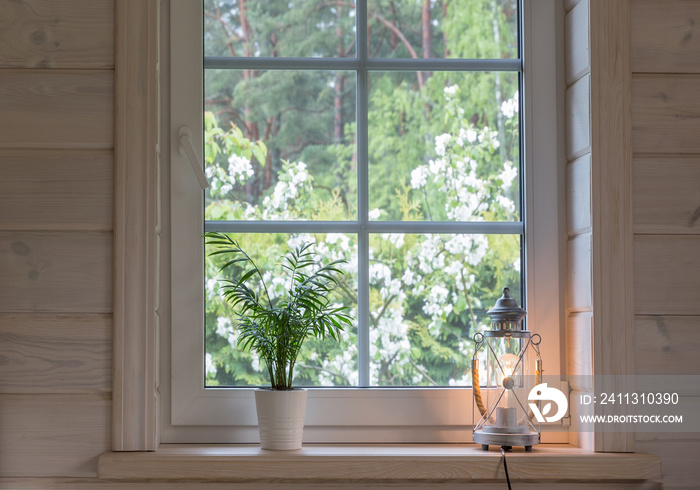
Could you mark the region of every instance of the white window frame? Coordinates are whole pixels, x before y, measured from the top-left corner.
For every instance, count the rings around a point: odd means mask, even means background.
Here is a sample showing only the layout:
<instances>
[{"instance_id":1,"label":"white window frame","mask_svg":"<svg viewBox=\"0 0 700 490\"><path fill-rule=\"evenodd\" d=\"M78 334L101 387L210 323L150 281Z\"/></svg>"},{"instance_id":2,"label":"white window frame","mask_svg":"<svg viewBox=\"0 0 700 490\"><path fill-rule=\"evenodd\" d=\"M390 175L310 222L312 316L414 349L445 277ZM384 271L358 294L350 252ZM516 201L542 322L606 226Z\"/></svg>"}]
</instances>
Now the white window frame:
<instances>
[{"instance_id":1,"label":"white window frame","mask_svg":"<svg viewBox=\"0 0 700 490\"><path fill-rule=\"evenodd\" d=\"M202 128L202 71L191 67L202 66L201 2L189 0L170 0L170 59L177 57L177 63L170 63L169 89L170 103L162 125L170 130L170 287L162 288L163 303L171 305L170 328L162 337L169 354L161 356L161 377L169 380L161 401L161 443L254 443L258 441L253 389L204 389L204 349L203 201L199 184L187 159L178 152L179 128ZM524 138L525 204L522 212L526 229L525 255L528 326L543 337L542 349L547 375L563 372L562 326L563 322L562 269L563 188L558 162L563 161L558 142L561 117L557 94L558 65L555 0L524 0L522 15L523 100L522 126ZM309 390L304 442L471 442L472 388L322 388ZM201 159L202 134L195 130L192 134L192 142ZM472 233L489 233L476 228L465 230ZM358 216L367 215L359 208ZM553 438L552 442L568 442Z\"/></svg>"}]
</instances>

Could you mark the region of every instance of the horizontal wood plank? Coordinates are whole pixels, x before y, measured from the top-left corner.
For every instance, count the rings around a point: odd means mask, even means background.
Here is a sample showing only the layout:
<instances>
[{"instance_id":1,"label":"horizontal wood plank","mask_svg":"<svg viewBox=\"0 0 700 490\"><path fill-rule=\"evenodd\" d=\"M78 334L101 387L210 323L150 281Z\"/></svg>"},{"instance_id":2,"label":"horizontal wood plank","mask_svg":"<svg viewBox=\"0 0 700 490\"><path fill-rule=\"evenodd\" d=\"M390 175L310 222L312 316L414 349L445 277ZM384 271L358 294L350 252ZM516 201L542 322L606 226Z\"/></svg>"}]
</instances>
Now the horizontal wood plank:
<instances>
[{"instance_id":1,"label":"horizontal wood plank","mask_svg":"<svg viewBox=\"0 0 700 490\"><path fill-rule=\"evenodd\" d=\"M635 314L640 315L700 315L700 247L700 236L684 235L636 235L634 242L634 272Z\"/></svg>"},{"instance_id":2,"label":"horizontal wood plank","mask_svg":"<svg viewBox=\"0 0 700 490\"><path fill-rule=\"evenodd\" d=\"M577 4L573 9L566 14L565 19L565 73L567 86L572 84L590 71L589 25L588 0Z\"/></svg>"},{"instance_id":3,"label":"horizontal wood plank","mask_svg":"<svg viewBox=\"0 0 700 490\"><path fill-rule=\"evenodd\" d=\"M693 441L681 439L674 439L670 433L667 440L647 441L637 441L637 451L655 455L661 460L662 479L665 489L673 487L684 487L690 489L696 489L698 485L697 469L700 452L700 439Z\"/></svg>"},{"instance_id":4,"label":"horizontal wood plank","mask_svg":"<svg viewBox=\"0 0 700 490\"><path fill-rule=\"evenodd\" d=\"M0 395L0 464L0 477L33 477L50 476L87 477L96 475L98 456L109 448L110 430L110 410L111 402L108 396L90 395Z\"/></svg>"},{"instance_id":5,"label":"horizontal wood plank","mask_svg":"<svg viewBox=\"0 0 700 490\"><path fill-rule=\"evenodd\" d=\"M700 373L700 320L700 316L668 316L636 315L635 320L635 374L664 375L691 375Z\"/></svg>"},{"instance_id":6,"label":"horizontal wood plank","mask_svg":"<svg viewBox=\"0 0 700 490\"><path fill-rule=\"evenodd\" d=\"M0 230L113 230L113 156L111 151L0 150Z\"/></svg>"},{"instance_id":7,"label":"horizontal wood plank","mask_svg":"<svg viewBox=\"0 0 700 490\"><path fill-rule=\"evenodd\" d=\"M633 72L672 73L700 73L700 36L698 32L700 25L700 3L696 0L634 0L631 12L631 62Z\"/></svg>"},{"instance_id":8,"label":"horizontal wood plank","mask_svg":"<svg viewBox=\"0 0 700 490\"><path fill-rule=\"evenodd\" d=\"M113 148L114 76L113 71L10 70L3 70L0 79L0 148Z\"/></svg>"},{"instance_id":9,"label":"horizontal wood plank","mask_svg":"<svg viewBox=\"0 0 700 490\"><path fill-rule=\"evenodd\" d=\"M633 151L639 153L677 154L682 153L700 153L700 94L697 89L700 84L700 75L633 75L632 80L632 129Z\"/></svg>"},{"instance_id":10,"label":"horizontal wood plank","mask_svg":"<svg viewBox=\"0 0 700 490\"><path fill-rule=\"evenodd\" d=\"M566 111L568 123L566 127L566 155L568 160L571 161L591 151L590 112L590 75L585 75L566 90Z\"/></svg>"},{"instance_id":11,"label":"horizontal wood plank","mask_svg":"<svg viewBox=\"0 0 700 490\"><path fill-rule=\"evenodd\" d=\"M0 357L3 366L0 372L0 393L64 393L111 392L111 362L112 354L111 315L0 314Z\"/></svg>"},{"instance_id":12,"label":"horizontal wood plank","mask_svg":"<svg viewBox=\"0 0 700 490\"><path fill-rule=\"evenodd\" d=\"M114 67L114 0L23 0L23 1L0 1L0 67L55 68L88 68L109 69Z\"/></svg>"},{"instance_id":13,"label":"horizontal wood plank","mask_svg":"<svg viewBox=\"0 0 700 490\"><path fill-rule=\"evenodd\" d=\"M0 266L3 276L0 286L0 312L51 312L110 313L112 308L113 273L112 234L107 232L0 232Z\"/></svg>"},{"instance_id":14,"label":"horizontal wood plank","mask_svg":"<svg viewBox=\"0 0 700 490\"><path fill-rule=\"evenodd\" d=\"M633 186L634 232L641 234L700 234L700 158L696 156L690 157L656 156L658 157L636 157L633 162Z\"/></svg>"},{"instance_id":15,"label":"horizontal wood plank","mask_svg":"<svg viewBox=\"0 0 700 490\"><path fill-rule=\"evenodd\" d=\"M269 479L303 480L314 479L337 480L404 480L423 481L456 479L461 480L502 480L504 476L500 452L496 447L486 453L477 445L436 445L429 448L418 446L338 446L308 445L295 452L263 451L257 446L195 446L161 445L157 452L115 452L103 454L99 460L99 478L123 479L128 478L201 478L203 474L210 478L222 478L245 481L263 475ZM617 480L625 481L657 478L660 472L657 458L640 454L597 454L567 445L541 445L528 454L524 450L511 452L507 461L511 480L567 481L582 481L594 474L596 481Z\"/></svg>"},{"instance_id":16,"label":"horizontal wood plank","mask_svg":"<svg viewBox=\"0 0 700 490\"><path fill-rule=\"evenodd\" d=\"M7 490L131 490L139 489L148 490L279 490L290 488L307 489L361 490L366 489L380 489L463 490L467 489L492 490L503 490L503 482L481 482L465 487L465 482L448 482L444 481L412 483L408 482L391 482L387 483L373 482L312 481L308 480L299 483L262 481L246 482L227 482L206 480L192 481L179 481L175 480L159 481L134 480L126 482L90 478L78 479L34 479L30 478L18 479L0 479L0 489ZM517 490L661 490L661 485L650 482L640 483L605 483L591 482L583 483L519 482Z\"/></svg>"}]
</instances>

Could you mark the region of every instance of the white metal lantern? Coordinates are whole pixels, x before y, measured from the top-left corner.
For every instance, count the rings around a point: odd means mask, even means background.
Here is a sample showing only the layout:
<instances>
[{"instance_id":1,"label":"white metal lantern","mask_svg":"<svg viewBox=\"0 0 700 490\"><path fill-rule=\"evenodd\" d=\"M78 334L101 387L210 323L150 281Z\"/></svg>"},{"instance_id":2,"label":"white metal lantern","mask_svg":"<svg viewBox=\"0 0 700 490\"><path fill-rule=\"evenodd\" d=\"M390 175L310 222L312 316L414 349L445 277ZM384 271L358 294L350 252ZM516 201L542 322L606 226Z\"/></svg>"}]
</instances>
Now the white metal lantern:
<instances>
[{"instance_id":1,"label":"white metal lantern","mask_svg":"<svg viewBox=\"0 0 700 490\"><path fill-rule=\"evenodd\" d=\"M531 389L540 384L542 372L542 363L539 350L540 336L522 328L521 323L526 313L511 296L509 288L503 288L503 295L487 313L491 317L492 329L474 335L476 347L472 363L473 391L475 408L474 412L473 441L482 445L483 450L488 450L489 445L495 445L507 450L515 446L524 446L526 451L530 451L534 445L539 444L541 428L528 407L528 396ZM476 355L481 349L485 349L486 359L486 378L480 377L480 362Z\"/></svg>"}]
</instances>

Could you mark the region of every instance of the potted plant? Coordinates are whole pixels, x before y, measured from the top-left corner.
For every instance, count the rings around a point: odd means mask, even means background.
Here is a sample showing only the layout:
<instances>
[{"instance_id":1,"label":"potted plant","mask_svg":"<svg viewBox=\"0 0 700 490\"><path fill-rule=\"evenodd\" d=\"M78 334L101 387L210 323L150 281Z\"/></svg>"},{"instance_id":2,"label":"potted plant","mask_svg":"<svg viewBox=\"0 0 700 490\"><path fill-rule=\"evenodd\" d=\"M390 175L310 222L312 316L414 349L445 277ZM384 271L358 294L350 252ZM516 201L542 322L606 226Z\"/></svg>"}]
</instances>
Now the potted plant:
<instances>
[{"instance_id":1,"label":"potted plant","mask_svg":"<svg viewBox=\"0 0 700 490\"><path fill-rule=\"evenodd\" d=\"M310 242L286 253L282 260L282 266L289 274L287 293L283 297L272 299L261 270L235 239L223 233L211 232L205 234L207 244L217 248L209 256L223 255L226 261L220 269L222 272L234 266L242 267L244 272L236 279L221 279L224 299L231 305L236 316L235 321L239 331L238 346L245 350L254 351L265 364L271 383L271 388L256 390L255 395L261 444L262 449L289 450L301 448L307 390L292 388L295 364L303 343L308 338L324 339L329 337L337 341L344 326L353 324L346 313L347 307L330 304L329 295L338 284L337 276L344 274L337 266L347 261L337 260L323 266L318 260Z\"/></svg>"}]
</instances>

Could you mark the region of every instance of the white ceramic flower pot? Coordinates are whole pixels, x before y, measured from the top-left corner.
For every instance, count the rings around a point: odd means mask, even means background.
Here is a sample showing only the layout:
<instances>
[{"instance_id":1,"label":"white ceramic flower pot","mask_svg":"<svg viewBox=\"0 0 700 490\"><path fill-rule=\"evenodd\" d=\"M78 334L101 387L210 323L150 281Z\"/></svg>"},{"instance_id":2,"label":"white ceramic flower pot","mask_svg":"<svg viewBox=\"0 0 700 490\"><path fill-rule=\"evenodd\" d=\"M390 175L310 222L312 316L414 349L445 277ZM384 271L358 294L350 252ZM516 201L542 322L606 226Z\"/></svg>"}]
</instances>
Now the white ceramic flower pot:
<instances>
[{"instance_id":1,"label":"white ceramic flower pot","mask_svg":"<svg viewBox=\"0 0 700 490\"><path fill-rule=\"evenodd\" d=\"M261 445L261 449L274 450L296 450L301 448L307 395L307 389L295 389L287 391L264 389L255 390L256 407Z\"/></svg>"}]
</instances>

